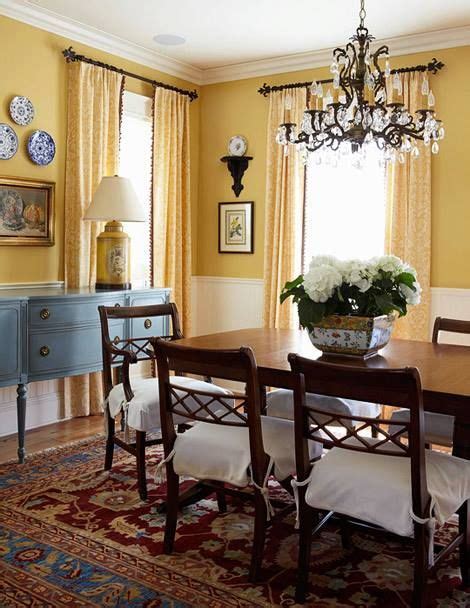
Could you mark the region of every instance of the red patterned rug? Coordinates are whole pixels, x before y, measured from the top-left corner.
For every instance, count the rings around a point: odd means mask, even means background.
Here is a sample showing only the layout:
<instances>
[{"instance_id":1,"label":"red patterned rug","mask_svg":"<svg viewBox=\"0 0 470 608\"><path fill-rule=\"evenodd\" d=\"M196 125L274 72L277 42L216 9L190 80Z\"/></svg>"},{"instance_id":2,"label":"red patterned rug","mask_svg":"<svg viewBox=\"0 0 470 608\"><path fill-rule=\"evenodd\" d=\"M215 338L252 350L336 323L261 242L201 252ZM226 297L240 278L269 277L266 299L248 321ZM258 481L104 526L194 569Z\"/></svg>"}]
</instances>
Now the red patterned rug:
<instances>
[{"instance_id":1,"label":"red patterned rug","mask_svg":"<svg viewBox=\"0 0 470 608\"><path fill-rule=\"evenodd\" d=\"M99 438L30 456L24 466L11 463L0 465L0 606L137 607L151 608L280 606L292 608L297 554L297 537L293 527L293 514L272 527L268 534L262 583L254 586L247 583L252 527L251 506L230 500L227 514L219 515L215 500L207 499L185 509L179 520L174 556L161 555L164 516L157 513L156 507L164 495L164 488L150 485L149 502L139 501L136 489L133 458L118 449L112 473L103 472L104 439ZM318 608L367 607L394 608L409 606L412 575L409 545L384 537L354 531L352 550L343 550L336 529L333 525L324 531L313 543L311 566L311 592L306 606ZM430 608L470 607L470 595L459 589L458 557L455 553L438 570L430 585ZM148 470L150 474L160 455L156 448L151 455Z\"/></svg>"}]
</instances>

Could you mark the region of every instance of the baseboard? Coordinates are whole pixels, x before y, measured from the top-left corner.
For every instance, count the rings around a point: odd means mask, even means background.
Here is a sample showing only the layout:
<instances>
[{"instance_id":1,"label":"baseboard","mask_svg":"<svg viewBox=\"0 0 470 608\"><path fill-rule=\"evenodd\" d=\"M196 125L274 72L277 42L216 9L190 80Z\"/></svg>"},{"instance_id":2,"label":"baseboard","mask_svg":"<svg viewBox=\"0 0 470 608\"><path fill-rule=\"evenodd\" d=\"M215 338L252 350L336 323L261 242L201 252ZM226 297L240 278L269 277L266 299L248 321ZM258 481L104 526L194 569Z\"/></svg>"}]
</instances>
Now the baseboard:
<instances>
[{"instance_id":1,"label":"baseboard","mask_svg":"<svg viewBox=\"0 0 470 608\"><path fill-rule=\"evenodd\" d=\"M62 391L41 394L31 397L28 401L26 416L26 430L41 427L56 422L61 419L60 413L62 408ZM16 399L10 399L12 400L0 402L0 436L10 435L17 432L17 412Z\"/></svg>"}]
</instances>

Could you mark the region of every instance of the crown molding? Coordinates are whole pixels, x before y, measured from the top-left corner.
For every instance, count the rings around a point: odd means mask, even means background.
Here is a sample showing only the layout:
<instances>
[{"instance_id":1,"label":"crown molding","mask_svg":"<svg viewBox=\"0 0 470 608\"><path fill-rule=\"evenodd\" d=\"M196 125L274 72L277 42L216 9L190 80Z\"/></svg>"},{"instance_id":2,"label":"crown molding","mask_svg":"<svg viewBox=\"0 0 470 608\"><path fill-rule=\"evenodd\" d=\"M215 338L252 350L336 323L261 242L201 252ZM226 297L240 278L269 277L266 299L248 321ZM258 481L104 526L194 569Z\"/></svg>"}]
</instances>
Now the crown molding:
<instances>
[{"instance_id":1,"label":"crown molding","mask_svg":"<svg viewBox=\"0 0 470 608\"><path fill-rule=\"evenodd\" d=\"M185 80L197 85L202 84L203 76L203 70L189 64L173 59L155 51L150 50L128 41L63 16L44 8L17 0L0 0L0 14L86 45L135 62Z\"/></svg>"},{"instance_id":2,"label":"crown molding","mask_svg":"<svg viewBox=\"0 0 470 608\"><path fill-rule=\"evenodd\" d=\"M71 19L62 16L41 7L19 0L0 0L0 13L6 16L86 45L121 57L183 79L197 85L203 85L251 78L327 66L331 61L332 49L325 49L211 68L202 69L187 63L179 61ZM460 27L380 40L376 42L389 45L392 56L470 45L470 26Z\"/></svg>"},{"instance_id":3,"label":"crown molding","mask_svg":"<svg viewBox=\"0 0 470 608\"><path fill-rule=\"evenodd\" d=\"M331 62L333 48L295 54L213 68L203 70L203 85L256 77L328 66ZM391 56L397 56L414 53L470 45L470 25L461 27L434 31L411 35L378 40L373 44L385 44L389 46Z\"/></svg>"}]
</instances>

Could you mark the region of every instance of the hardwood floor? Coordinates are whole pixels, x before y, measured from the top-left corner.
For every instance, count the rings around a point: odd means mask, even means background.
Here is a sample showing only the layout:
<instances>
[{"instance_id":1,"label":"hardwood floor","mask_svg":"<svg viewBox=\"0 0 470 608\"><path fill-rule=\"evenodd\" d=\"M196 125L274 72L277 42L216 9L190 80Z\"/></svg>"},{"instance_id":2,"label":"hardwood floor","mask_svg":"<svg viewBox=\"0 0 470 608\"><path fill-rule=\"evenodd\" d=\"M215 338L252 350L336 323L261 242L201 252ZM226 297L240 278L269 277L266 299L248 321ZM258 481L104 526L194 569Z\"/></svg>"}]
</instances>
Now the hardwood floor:
<instances>
[{"instance_id":1,"label":"hardwood floor","mask_svg":"<svg viewBox=\"0 0 470 608\"><path fill-rule=\"evenodd\" d=\"M59 447L75 441L89 437L103 432L103 415L91 416L71 419L62 421L35 429L26 432L26 438L25 442L27 454L31 454L52 447ZM0 438L0 462L4 462L11 459L15 459L17 455L17 434Z\"/></svg>"}]
</instances>

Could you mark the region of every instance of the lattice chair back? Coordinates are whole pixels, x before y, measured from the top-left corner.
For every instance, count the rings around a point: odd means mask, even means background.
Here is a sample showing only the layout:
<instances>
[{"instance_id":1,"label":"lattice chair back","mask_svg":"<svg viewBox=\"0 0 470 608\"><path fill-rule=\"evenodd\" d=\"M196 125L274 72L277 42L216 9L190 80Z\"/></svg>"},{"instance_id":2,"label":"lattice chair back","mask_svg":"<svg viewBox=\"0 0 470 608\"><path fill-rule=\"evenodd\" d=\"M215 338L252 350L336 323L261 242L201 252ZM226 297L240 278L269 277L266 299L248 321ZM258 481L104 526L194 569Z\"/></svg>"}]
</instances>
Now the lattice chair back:
<instances>
[{"instance_id":1,"label":"lattice chair back","mask_svg":"<svg viewBox=\"0 0 470 608\"><path fill-rule=\"evenodd\" d=\"M155 333L159 333L163 321L163 329L167 328L166 335L160 337L164 340L175 340L183 337L180 324L178 311L175 303L168 303L145 306L123 307L108 307L102 306L98 307L101 325L103 365L103 377L105 396L108 395L113 386L112 367L121 365L126 396L129 401L133 396L130 386L126 379L128 379L129 365L140 361L153 360L152 348L150 336L132 336L127 339L121 339L120 336L111 337L110 330L110 320L126 320L130 323L134 319L144 319L143 326L147 331L155 327Z\"/></svg>"},{"instance_id":2,"label":"lattice chair back","mask_svg":"<svg viewBox=\"0 0 470 608\"><path fill-rule=\"evenodd\" d=\"M214 433L218 432L215 425L224 425L248 428L253 476L255 482L262 485L269 460L264 451L261 426L261 391L255 357L250 347L243 347L235 350L199 349L168 342L158 337L152 340L157 361L159 381L161 424L165 455L171 452L176 437L174 416L181 416L188 419L188 423L194 421L214 424ZM170 373L174 370L180 370L184 373L207 376L220 379L240 382L245 385L245 392L233 392L229 395L213 393L209 390L197 390L170 382Z\"/></svg>"},{"instance_id":3,"label":"lattice chair back","mask_svg":"<svg viewBox=\"0 0 470 608\"><path fill-rule=\"evenodd\" d=\"M307 447L307 439L319 441L327 448L340 448L387 456L410 458L414 513L424 513L429 500L426 481L424 435L424 418L420 377L417 368L389 369L374 369L315 361L291 353L288 357L292 370L296 375L294 394L294 410L296 441L296 457L298 472L303 480L308 476L310 469ZM306 392L409 408L410 420L392 431L386 431L384 427L388 426L389 420L354 416L362 424L351 426L351 416L322 411L306 403ZM327 427L333 423L344 428L344 434L338 436ZM364 436L364 431L376 431L376 438ZM400 441L403 434L408 436L408 442Z\"/></svg>"}]
</instances>

